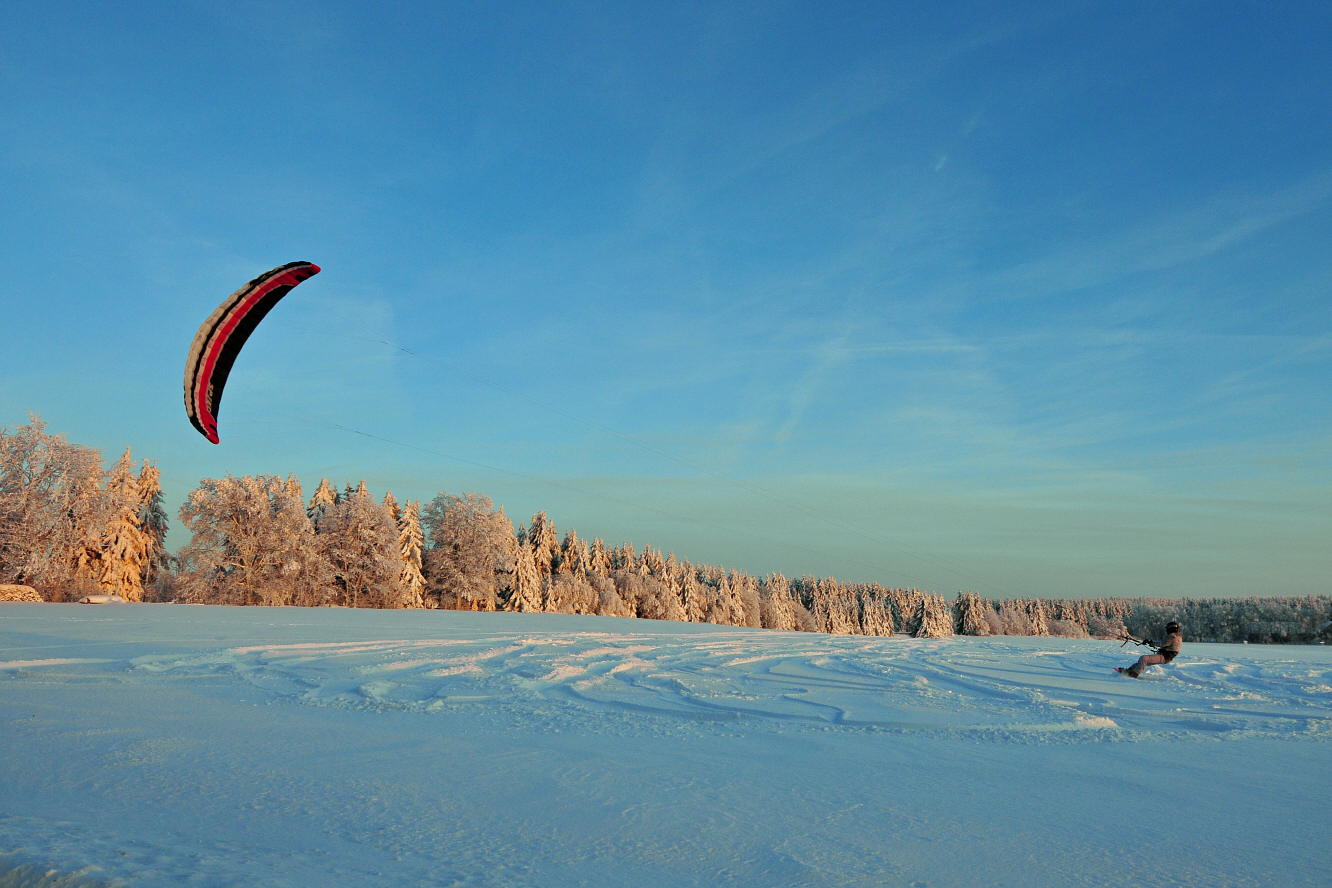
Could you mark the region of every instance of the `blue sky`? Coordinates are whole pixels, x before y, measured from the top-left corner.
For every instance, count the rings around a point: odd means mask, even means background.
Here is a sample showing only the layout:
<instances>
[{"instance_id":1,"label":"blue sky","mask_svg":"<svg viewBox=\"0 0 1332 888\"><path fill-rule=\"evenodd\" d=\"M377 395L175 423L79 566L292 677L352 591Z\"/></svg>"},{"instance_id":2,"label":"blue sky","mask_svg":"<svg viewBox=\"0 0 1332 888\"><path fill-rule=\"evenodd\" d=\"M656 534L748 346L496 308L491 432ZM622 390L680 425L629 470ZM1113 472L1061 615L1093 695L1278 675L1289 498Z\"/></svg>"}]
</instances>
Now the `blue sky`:
<instances>
[{"instance_id":1,"label":"blue sky","mask_svg":"<svg viewBox=\"0 0 1332 888\"><path fill-rule=\"evenodd\" d=\"M201 477L295 472L309 493L322 476L424 500L441 491L487 493L520 523L544 508L560 528L733 567L1007 596L1327 594L1332 573L1332 409L1332 53L1332 7L1319 3L669 3L139 3L110 7L52 2L15 5L0 36L1 305L0 426L17 427L34 411L65 436L114 458L127 445L162 468L171 513ZM226 294L262 270L298 258L325 268L272 312L238 360L219 413L222 445L210 446L183 417L180 371L196 326Z\"/></svg>"}]
</instances>

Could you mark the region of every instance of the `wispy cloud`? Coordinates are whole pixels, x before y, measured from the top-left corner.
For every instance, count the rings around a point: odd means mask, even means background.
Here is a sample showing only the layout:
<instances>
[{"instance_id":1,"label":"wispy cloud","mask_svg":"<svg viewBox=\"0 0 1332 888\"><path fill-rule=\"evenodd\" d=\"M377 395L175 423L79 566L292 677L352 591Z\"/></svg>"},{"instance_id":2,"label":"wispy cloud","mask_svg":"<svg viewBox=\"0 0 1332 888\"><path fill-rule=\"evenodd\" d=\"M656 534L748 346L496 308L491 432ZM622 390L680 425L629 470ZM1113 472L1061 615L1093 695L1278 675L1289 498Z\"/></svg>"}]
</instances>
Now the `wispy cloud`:
<instances>
[{"instance_id":1,"label":"wispy cloud","mask_svg":"<svg viewBox=\"0 0 1332 888\"><path fill-rule=\"evenodd\" d=\"M849 334L843 331L816 349L812 363L790 391L786 409L786 416L775 432L775 440L780 443L788 442L803 419L810 406L819 395L834 370L846 362L849 354L843 349Z\"/></svg>"},{"instance_id":2,"label":"wispy cloud","mask_svg":"<svg viewBox=\"0 0 1332 888\"><path fill-rule=\"evenodd\" d=\"M965 284L971 291L1006 299L1043 296L1098 286L1139 273L1161 271L1206 258L1246 242L1278 226L1326 206L1332 199L1332 170L1325 170L1273 192L1221 195L1191 207L1156 216L1146 222L1070 246L1061 247L1036 260L1019 264Z\"/></svg>"}]
</instances>

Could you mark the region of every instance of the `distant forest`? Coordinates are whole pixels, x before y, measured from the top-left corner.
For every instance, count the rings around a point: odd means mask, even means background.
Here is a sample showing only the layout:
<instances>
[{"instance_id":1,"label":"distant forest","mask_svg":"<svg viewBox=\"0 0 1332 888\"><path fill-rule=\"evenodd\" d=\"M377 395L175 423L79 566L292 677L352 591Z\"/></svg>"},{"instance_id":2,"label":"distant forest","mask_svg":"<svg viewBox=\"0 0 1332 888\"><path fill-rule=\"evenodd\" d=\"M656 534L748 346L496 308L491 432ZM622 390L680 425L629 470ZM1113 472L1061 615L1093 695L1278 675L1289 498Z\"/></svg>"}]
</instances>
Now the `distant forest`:
<instances>
[{"instance_id":1,"label":"distant forest","mask_svg":"<svg viewBox=\"0 0 1332 888\"><path fill-rule=\"evenodd\" d=\"M1016 635L1115 638L1124 633L1160 640L1165 621L1178 619L1188 641L1319 644L1332 639L1332 596L1184 599L1148 598L991 600L965 590L950 600L934 592L812 577L754 576L719 566L692 563L658 549L583 539L574 529L561 534L544 511L518 527L484 495L442 493L426 504L374 497L363 483L336 489L325 478L307 499L294 476L245 476L203 480L180 509L179 519L192 538L175 556L163 548L168 521L156 467L146 461L136 466L127 450L108 472L98 451L69 443L34 417L22 428L0 431L0 584L0 597L69 601L100 594L136 601L566 613L701 622L770 629L882 636Z\"/></svg>"}]
</instances>

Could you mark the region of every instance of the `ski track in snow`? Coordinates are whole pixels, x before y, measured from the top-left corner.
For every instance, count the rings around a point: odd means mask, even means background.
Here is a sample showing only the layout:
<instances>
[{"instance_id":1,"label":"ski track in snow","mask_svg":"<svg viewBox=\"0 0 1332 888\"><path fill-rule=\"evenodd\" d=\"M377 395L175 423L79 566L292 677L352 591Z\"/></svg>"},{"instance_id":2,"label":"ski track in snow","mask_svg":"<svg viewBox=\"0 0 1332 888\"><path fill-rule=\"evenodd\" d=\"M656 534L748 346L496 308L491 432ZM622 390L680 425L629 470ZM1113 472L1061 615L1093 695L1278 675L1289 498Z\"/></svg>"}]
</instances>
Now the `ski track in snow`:
<instances>
[{"instance_id":1,"label":"ski track in snow","mask_svg":"<svg viewBox=\"0 0 1332 888\"><path fill-rule=\"evenodd\" d=\"M757 720L783 726L947 733L992 741L1089 742L1130 739L1167 733L1198 738L1249 737L1332 738L1332 669L1320 663L1263 659L1229 661L1188 652L1172 666L1152 669L1138 682L1111 672L1129 658L1112 645L1054 640L1044 649L1032 649L1035 639L919 640L732 630L724 634L579 632L491 634L470 638L278 643L227 648L200 654L139 656L124 664L131 670L168 675L229 674L283 701L317 706L434 712L462 706L517 712L555 712L589 730L614 730L619 716L653 716L696 723ZM27 665L0 663L0 670Z\"/></svg>"}]
</instances>

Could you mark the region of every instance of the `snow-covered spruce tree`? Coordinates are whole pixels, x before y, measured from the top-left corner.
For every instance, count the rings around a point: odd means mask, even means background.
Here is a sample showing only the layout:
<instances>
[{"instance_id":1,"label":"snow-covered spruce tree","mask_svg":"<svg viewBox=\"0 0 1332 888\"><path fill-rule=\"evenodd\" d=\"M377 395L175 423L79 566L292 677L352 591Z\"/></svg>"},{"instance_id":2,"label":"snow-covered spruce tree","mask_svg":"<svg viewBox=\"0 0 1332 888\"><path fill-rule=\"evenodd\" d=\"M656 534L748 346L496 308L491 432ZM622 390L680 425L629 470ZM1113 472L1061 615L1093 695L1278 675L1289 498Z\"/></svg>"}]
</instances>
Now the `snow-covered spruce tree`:
<instances>
[{"instance_id":1,"label":"snow-covered spruce tree","mask_svg":"<svg viewBox=\"0 0 1332 888\"><path fill-rule=\"evenodd\" d=\"M700 572L700 579L704 581L706 593L707 606L704 615L704 621L718 625L734 625L738 616L733 607L733 598L729 579L724 573L706 566Z\"/></svg>"},{"instance_id":2,"label":"snow-covered spruce tree","mask_svg":"<svg viewBox=\"0 0 1332 888\"><path fill-rule=\"evenodd\" d=\"M1001 634L1016 636L1033 635L1030 614L1025 599L1009 599L998 602L997 608L998 622L1001 629Z\"/></svg>"},{"instance_id":3,"label":"snow-covered spruce tree","mask_svg":"<svg viewBox=\"0 0 1332 888\"><path fill-rule=\"evenodd\" d=\"M586 579L556 572L544 581L542 612L583 615L598 615L600 606L600 595Z\"/></svg>"},{"instance_id":4,"label":"snow-covered spruce tree","mask_svg":"<svg viewBox=\"0 0 1332 888\"><path fill-rule=\"evenodd\" d=\"M71 513L69 518L74 535L83 541L74 556L73 582L71 588L77 597L87 590L92 593L101 594L100 579L103 569L101 565L103 538L106 528L116 510L116 502L99 485L95 478L86 477L80 480L83 487L79 494L79 500L88 506L88 510L81 513Z\"/></svg>"},{"instance_id":5,"label":"snow-covered spruce tree","mask_svg":"<svg viewBox=\"0 0 1332 888\"><path fill-rule=\"evenodd\" d=\"M860 633L872 636L890 636L894 634L895 628L887 592L883 587L877 584L859 584L855 588L860 610Z\"/></svg>"},{"instance_id":6,"label":"snow-covered spruce tree","mask_svg":"<svg viewBox=\"0 0 1332 888\"><path fill-rule=\"evenodd\" d=\"M391 491L386 491L385 495L382 502L382 506L388 514L395 525L399 524L402 519L402 508Z\"/></svg>"},{"instance_id":7,"label":"snow-covered spruce tree","mask_svg":"<svg viewBox=\"0 0 1332 888\"><path fill-rule=\"evenodd\" d=\"M374 502L363 481L358 489L328 508L322 518L318 535L319 546L333 573L334 604L350 607L396 608L405 605L406 593L401 584L402 564L399 554L399 529L382 505Z\"/></svg>"},{"instance_id":8,"label":"snow-covered spruce tree","mask_svg":"<svg viewBox=\"0 0 1332 888\"><path fill-rule=\"evenodd\" d=\"M704 622L707 609L707 594L698 579L696 571L692 565L684 564L680 581L680 596L684 620L690 622Z\"/></svg>"},{"instance_id":9,"label":"snow-covered spruce tree","mask_svg":"<svg viewBox=\"0 0 1332 888\"><path fill-rule=\"evenodd\" d=\"M180 551L180 592L183 600L199 603L254 605L310 605L327 603L332 578L299 495L293 495L286 483L275 476L228 476L222 479L206 479L192 492L179 513L184 527L191 533L191 541Z\"/></svg>"},{"instance_id":10,"label":"snow-covered spruce tree","mask_svg":"<svg viewBox=\"0 0 1332 888\"><path fill-rule=\"evenodd\" d=\"M588 578L588 582L597 594L598 602L596 613L601 616L614 617L634 617L634 609L621 596L615 582L614 576L591 574Z\"/></svg>"},{"instance_id":11,"label":"snow-covered spruce tree","mask_svg":"<svg viewBox=\"0 0 1332 888\"><path fill-rule=\"evenodd\" d=\"M1061 599L1041 600L1048 616L1048 629L1050 635L1062 637L1088 637L1086 610L1078 602Z\"/></svg>"},{"instance_id":12,"label":"snow-covered spruce tree","mask_svg":"<svg viewBox=\"0 0 1332 888\"><path fill-rule=\"evenodd\" d=\"M895 626L906 632L912 631L918 619L921 593L914 589L892 588L887 591L888 600Z\"/></svg>"},{"instance_id":13,"label":"snow-covered spruce tree","mask_svg":"<svg viewBox=\"0 0 1332 888\"><path fill-rule=\"evenodd\" d=\"M660 581L666 576L665 560L661 552L651 546L644 546L637 572L641 575L651 577Z\"/></svg>"},{"instance_id":14,"label":"snow-covered spruce tree","mask_svg":"<svg viewBox=\"0 0 1332 888\"><path fill-rule=\"evenodd\" d=\"M590 558L586 543L579 538L576 531L570 530L565 536L561 549L558 572L564 574L583 579L588 575Z\"/></svg>"},{"instance_id":15,"label":"snow-covered spruce tree","mask_svg":"<svg viewBox=\"0 0 1332 888\"><path fill-rule=\"evenodd\" d=\"M559 544L555 526L545 511L540 511L533 515L525 535L527 544L532 550L534 564L540 577L549 576L556 569L559 549Z\"/></svg>"},{"instance_id":16,"label":"snow-covered spruce tree","mask_svg":"<svg viewBox=\"0 0 1332 888\"><path fill-rule=\"evenodd\" d=\"M834 578L828 577L816 582L816 589L826 602L828 617L828 631L837 634L856 634L860 632L858 605L853 594L849 589Z\"/></svg>"},{"instance_id":17,"label":"snow-covered spruce tree","mask_svg":"<svg viewBox=\"0 0 1332 888\"><path fill-rule=\"evenodd\" d=\"M426 553L426 575L429 590L443 608L466 610L493 611L501 605L500 591L511 585L516 543L512 524L501 509L497 509L489 498L477 493L451 494L441 493L427 506L423 516L430 545Z\"/></svg>"},{"instance_id":18,"label":"snow-covered spruce tree","mask_svg":"<svg viewBox=\"0 0 1332 888\"><path fill-rule=\"evenodd\" d=\"M139 509L139 524L146 536L147 553L147 566L144 578L145 589L151 591L147 596L156 601L170 600L170 570L171 556L166 552L165 539L168 527L168 518L164 507L160 472L156 466L145 460L140 468L137 479L137 490Z\"/></svg>"},{"instance_id":19,"label":"snow-covered spruce tree","mask_svg":"<svg viewBox=\"0 0 1332 888\"><path fill-rule=\"evenodd\" d=\"M619 570L632 570L638 563L638 557L634 546L629 543L625 543L620 546L614 548L611 553L610 564L612 572Z\"/></svg>"},{"instance_id":20,"label":"snow-covered spruce tree","mask_svg":"<svg viewBox=\"0 0 1332 888\"><path fill-rule=\"evenodd\" d=\"M973 636L986 636L991 634L991 627L987 618L988 604L975 592L963 591L958 594L954 604L954 619L958 634Z\"/></svg>"},{"instance_id":21,"label":"snow-covered spruce tree","mask_svg":"<svg viewBox=\"0 0 1332 888\"><path fill-rule=\"evenodd\" d=\"M594 538L589 548L588 565L588 572L593 575L609 577L611 570L609 554L605 542L600 538Z\"/></svg>"},{"instance_id":22,"label":"snow-covered spruce tree","mask_svg":"<svg viewBox=\"0 0 1332 888\"><path fill-rule=\"evenodd\" d=\"M524 545L518 545L515 566L509 594L504 602L504 610L513 612L534 613L541 612L543 604L543 580L537 572L531 547Z\"/></svg>"},{"instance_id":23,"label":"snow-covered spruce tree","mask_svg":"<svg viewBox=\"0 0 1332 888\"><path fill-rule=\"evenodd\" d=\"M424 608L426 584L423 571L424 536L420 516L420 503L408 500L397 521L398 535L399 583L404 595L404 608Z\"/></svg>"},{"instance_id":24,"label":"snow-covered spruce tree","mask_svg":"<svg viewBox=\"0 0 1332 888\"><path fill-rule=\"evenodd\" d=\"M684 621L685 614L679 599L662 581L639 570L619 570L614 573L615 586L620 597L631 607L634 616L647 619Z\"/></svg>"},{"instance_id":25,"label":"snow-covered spruce tree","mask_svg":"<svg viewBox=\"0 0 1332 888\"><path fill-rule=\"evenodd\" d=\"M953 625L951 612L943 595L925 593L921 597L921 608L919 620L913 632L913 637L941 638L953 635Z\"/></svg>"},{"instance_id":26,"label":"snow-covered spruce tree","mask_svg":"<svg viewBox=\"0 0 1332 888\"><path fill-rule=\"evenodd\" d=\"M324 515L339 499L327 478L322 478L319 485L313 495L307 508L307 515L314 528L318 531Z\"/></svg>"},{"instance_id":27,"label":"snow-covered spruce tree","mask_svg":"<svg viewBox=\"0 0 1332 888\"><path fill-rule=\"evenodd\" d=\"M789 580L780 573L772 573L767 576L760 585L760 610L762 627L780 630L793 630L797 628L793 598Z\"/></svg>"},{"instance_id":28,"label":"snow-covered spruce tree","mask_svg":"<svg viewBox=\"0 0 1332 888\"><path fill-rule=\"evenodd\" d=\"M1024 602L1027 610L1030 626L1029 633L1034 636L1050 636L1049 618L1043 601L1036 599Z\"/></svg>"},{"instance_id":29,"label":"snow-covered spruce tree","mask_svg":"<svg viewBox=\"0 0 1332 888\"><path fill-rule=\"evenodd\" d=\"M826 607L821 606L813 587L814 583L813 577L803 576L791 580L791 589L796 600L810 615L815 632L827 632L827 612Z\"/></svg>"},{"instance_id":30,"label":"snow-covered spruce tree","mask_svg":"<svg viewBox=\"0 0 1332 888\"><path fill-rule=\"evenodd\" d=\"M736 625L754 628L760 628L762 624L759 581L754 577L740 572L731 572L731 589L735 608L738 612Z\"/></svg>"},{"instance_id":31,"label":"snow-covered spruce tree","mask_svg":"<svg viewBox=\"0 0 1332 888\"><path fill-rule=\"evenodd\" d=\"M132 469L133 461L128 447L109 473L106 490L113 509L98 548L98 585L104 594L116 595L127 601L142 601L144 592L144 579L147 573L151 551L151 541L141 522L140 490Z\"/></svg>"}]
</instances>

